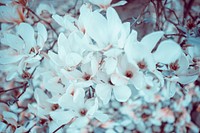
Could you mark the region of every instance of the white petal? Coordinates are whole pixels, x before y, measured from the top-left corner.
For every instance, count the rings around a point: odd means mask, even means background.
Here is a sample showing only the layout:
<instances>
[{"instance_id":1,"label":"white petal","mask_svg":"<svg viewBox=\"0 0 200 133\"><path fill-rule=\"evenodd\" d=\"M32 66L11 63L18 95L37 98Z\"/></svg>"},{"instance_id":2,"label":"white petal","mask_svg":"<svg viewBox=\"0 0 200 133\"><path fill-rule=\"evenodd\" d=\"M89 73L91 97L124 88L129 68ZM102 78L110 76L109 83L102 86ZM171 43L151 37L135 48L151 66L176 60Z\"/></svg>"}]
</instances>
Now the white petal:
<instances>
[{"instance_id":1,"label":"white petal","mask_svg":"<svg viewBox=\"0 0 200 133\"><path fill-rule=\"evenodd\" d=\"M23 58L25 56L23 55L17 55L19 56L5 57L1 57L0 60L0 64L8 64L17 62Z\"/></svg>"},{"instance_id":2,"label":"white petal","mask_svg":"<svg viewBox=\"0 0 200 133\"><path fill-rule=\"evenodd\" d=\"M186 84L184 85L194 82L196 80L198 80L196 79L200 76L196 75L192 75L194 76L179 76L179 78L178 82L182 83L180 84Z\"/></svg>"},{"instance_id":3,"label":"white petal","mask_svg":"<svg viewBox=\"0 0 200 133\"><path fill-rule=\"evenodd\" d=\"M60 71L64 76L65 77L69 80L73 80L80 79L82 76L83 75L79 70L75 69L72 71L66 71L65 69L61 69Z\"/></svg>"},{"instance_id":4,"label":"white petal","mask_svg":"<svg viewBox=\"0 0 200 133\"><path fill-rule=\"evenodd\" d=\"M74 121L73 122L70 126L71 127L82 128L86 126L89 122L89 119L86 117L80 117L78 118Z\"/></svg>"},{"instance_id":5,"label":"white petal","mask_svg":"<svg viewBox=\"0 0 200 133\"><path fill-rule=\"evenodd\" d=\"M53 15L52 18L61 26L68 30L73 31L77 31L77 27L75 27L74 22L74 18L68 15L66 15L62 17L56 14L57 15Z\"/></svg>"},{"instance_id":6,"label":"white petal","mask_svg":"<svg viewBox=\"0 0 200 133\"><path fill-rule=\"evenodd\" d=\"M20 23L20 24L17 28L17 33L22 37L25 42L28 48L29 46L30 48L35 46L36 43L34 35L34 30L32 26L30 24L26 23Z\"/></svg>"},{"instance_id":7,"label":"white petal","mask_svg":"<svg viewBox=\"0 0 200 133\"><path fill-rule=\"evenodd\" d=\"M6 130L7 126L7 124L5 124L5 123L0 121L0 126L1 124L0 128L0 132L4 132Z\"/></svg>"},{"instance_id":8,"label":"white petal","mask_svg":"<svg viewBox=\"0 0 200 133\"><path fill-rule=\"evenodd\" d=\"M133 75L133 79L132 77L131 80L136 89L139 90L142 88L143 88L144 84L144 74L141 72L136 72L134 76Z\"/></svg>"},{"instance_id":9,"label":"white petal","mask_svg":"<svg viewBox=\"0 0 200 133\"><path fill-rule=\"evenodd\" d=\"M107 20L98 12L94 12L88 17L88 21L89 19L90 21L85 22L86 33L96 41L100 47L100 48L104 48L105 46L109 44L109 36L107 30Z\"/></svg>"},{"instance_id":10,"label":"white petal","mask_svg":"<svg viewBox=\"0 0 200 133\"><path fill-rule=\"evenodd\" d=\"M11 112L5 111L3 111L2 116L3 114L3 118L6 122L7 120L7 123L15 126L16 128L18 119L17 115Z\"/></svg>"},{"instance_id":11,"label":"white petal","mask_svg":"<svg viewBox=\"0 0 200 133\"><path fill-rule=\"evenodd\" d=\"M115 70L117 65L117 61L113 58L106 58L105 61L105 65L104 66L105 70L108 75L113 73Z\"/></svg>"},{"instance_id":12,"label":"white petal","mask_svg":"<svg viewBox=\"0 0 200 133\"><path fill-rule=\"evenodd\" d=\"M62 61L61 61L58 55L51 51L49 51L48 54L49 58L57 65L59 66L63 66L66 64Z\"/></svg>"},{"instance_id":13,"label":"white petal","mask_svg":"<svg viewBox=\"0 0 200 133\"><path fill-rule=\"evenodd\" d=\"M93 116L96 111L97 111L98 107L98 99L96 98L92 98L88 99L85 103L85 106L87 110L88 110L86 115L89 116Z\"/></svg>"},{"instance_id":14,"label":"white petal","mask_svg":"<svg viewBox=\"0 0 200 133\"><path fill-rule=\"evenodd\" d=\"M52 121L48 123L49 131L50 133L53 133L57 128L59 128L62 124L61 123L59 124L54 121ZM61 129L56 132L56 133L62 133L64 131ZM33 131L31 130L31 131ZM60 124L61 124L61 125Z\"/></svg>"},{"instance_id":15,"label":"white petal","mask_svg":"<svg viewBox=\"0 0 200 133\"><path fill-rule=\"evenodd\" d=\"M3 111L2 114L5 120L5 118L11 118L15 120L16 122L18 120L18 116L17 118L16 114L12 113L13 112Z\"/></svg>"},{"instance_id":16,"label":"white petal","mask_svg":"<svg viewBox=\"0 0 200 133\"><path fill-rule=\"evenodd\" d=\"M91 63L92 76L96 75L96 74L98 70L99 64L96 58L92 58Z\"/></svg>"},{"instance_id":17,"label":"white petal","mask_svg":"<svg viewBox=\"0 0 200 133\"><path fill-rule=\"evenodd\" d=\"M66 37L63 33L60 33L58 39L58 54L63 54L64 55L63 51L64 52L65 51L67 53L71 52L71 51L68 39Z\"/></svg>"},{"instance_id":18,"label":"white petal","mask_svg":"<svg viewBox=\"0 0 200 133\"><path fill-rule=\"evenodd\" d=\"M125 45L124 50L129 60L136 59L134 58L139 58L141 55L141 51L143 50L139 44L138 46L137 36L137 32L133 30L132 31L130 35L129 35L127 40L126 41Z\"/></svg>"},{"instance_id":19,"label":"white petal","mask_svg":"<svg viewBox=\"0 0 200 133\"><path fill-rule=\"evenodd\" d=\"M47 39L47 31L45 27L42 23L38 23L37 26L38 34L37 43L40 47L44 47L43 46Z\"/></svg>"},{"instance_id":20,"label":"white petal","mask_svg":"<svg viewBox=\"0 0 200 133\"><path fill-rule=\"evenodd\" d=\"M126 4L128 2L124 0L123 0L121 1L120 1L114 4L112 4L112 7L121 6Z\"/></svg>"},{"instance_id":21,"label":"white petal","mask_svg":"<svg viewBox=\"0 0 200 133\"><path fill-rule=\"evenodd\" d=\"M73 98L72 96L67 93L63 94L65 95L62 95L58 101L58 103L61 107L65 109L69 109L74 107Z\"/></svg>"},{"instance_id":22,"label":"white petal","mask_svg":"<svg viewBox=\"0 0 200 133\"><path fill-rule=\"evenodd\" d=\"M50 112L50 115L53 120L57 122L56 123L60 125L65 124L66 124L71 121L72 118L75 117L74 113L71 111L67 111L57 110L59 111Z\"/></svg>"},{"instance_id":23,"label":"white petal","mask_svg":"<svg viewBox=\"0 0 200 133\"><path fill-rule=\"evenodd\" d=\"M10 81L18 75L18 72L17 74L16 70L12 71L11 71L7 74L6 79L8 81Z\"/></svg>"},{"instance_id":24,"label":"white petal","mask_svg":"<svg viewBox=\"0 0 200 133\"><path fill-rule=\"evenodd\" d=\"M168 99L172 97L173 97L176 92L176 82L171 81L173 82L169 81L167 81L166 86L167 88L164 89L163 92L165 98Z\"/></svg>"},{"instance_id":25,"label":"white petal","mask_svg":"<svg viewBox=\"0 0 200 133\"><path fill-rule=\"evenodd\" d=\"M114 8L110 7L107 9L107 10L106 14L108 22L108 28L110 37L108 38L110 38L110 42L112 43L116 43L118 39L119 35L120 30L121 32L122 23L117 13Z\"/></svg>"},{"instance_id":26,"label":"white petal","mask_svg":"<svg viewBox=\"0 0 200 133\"><path fill-rule=\"evenodd\" d=\"M22 39L17 36L12 34L6 33L6 35L5 33L3 38L1 38L1 43L9 46L14 49L15 49L19 51L23 48L24 48L24 43Z\"/></svg>"},{"instance_id":27,"label":"white petal","mask_svg":"<svg viewBox=\"0 0 200 133\"><path fill-rule=\"evenodd\" d=\"M67 54L68 55L64 58L66 58L66 62L67 66L72 67L73 66L77 66L82 60L83 59L79 54L75 53L71 53Z\"/></svg>"},{"instance_id":28,"label":"white petal","mask_svg":"<svg viewBox=\"0 0 200 133\"><path fill-rule=\"evenodd\" d=\"M143 37L143 39L141 40L142 46L143 44L150 53L152 50L156 45L161 38L164 34L164 32L162 31L155 31L157 32L153 32Z\"/></svg>"},{"instance_id":29,"label":"white petal","mask_svg":"<svg viewBox=\"0 0 200 133\"><path fill-rule=\"evenodd\" d=\"M123 23L123 27L122 25L120 36L118 40L118 47L120 48L124 48L125 42L127 38L130 33L130 22L127 22Z\"/></svg>"},{"instance_id":30,"label":"white petal","mask_svg":"<svg viewBox=\"0 0 200 133\"><path fill-rule=\"evenodd\" d=\"M42 89L36 88L34 93L34 97L37 102L37 104L43 106L44 107L48 107L50 104L45 100L49 99L47 95L46 95Z\"/></svg>"},{"instance_id":31,"label":"white petal","mask_svg":"<svg viewBox=\"0 0 200 133\"><path fill-rule=\"evenodd\" d=\"M66 63L66 60L64 60L66 57L68 52L69 54L70 51L69 44L66 43L68 42L66 36L62 33L60 33L58 39L58 55L62 62L65 63Z\"/></svg>"},{"instance_id":32,"label":"white petal","mask_svg":"<svg viewBox=\"0 0 200 133\"><path fill-rule=\"evenodd\" d=\"M125 5L127 2L128 1L123 0L121 1L120 1L114 4L112 4L112 7L121 6Z\"/></svg>"},{"instance_id":33,"label":"white petal","mask_svg":"<svg viewBox=\"0 0 200 133\"><path fill-rule=\"evenodd\" d=\"M180 57L182 52L180 46L178 44L171 40L166 40L162 42L161 42L154 54L154 57L156 61L161 63L168 64L174 62Z\"/></svg>"},{"instance_id":34,"label":"white petal","mask_svg":"<svg viewBox=\"0 0 200 133\"><path fill-rule=\"evenodd\" d=\"M104 123L109 119L109 116L105 114L101 113L103 112L97 111L96 111L94 115L95 118L101 122Z\"/></svg>"},{"instance_id":35,"label":"white petal","mask_svg":"<svg viewBox=\"0 0 200 133\"><path fill-rule=\"evenodd\" d=\"M97 84L95 88L95 91L97 95L103 102L103 104L106 104L110 101L112 89L109 85L103 84Z\"/></svg>"},{"instance_id":36,"label":"white petal","mask_svg":"<svg viewBox=\"0 0 200 133\"><path fill-rule=\"evenodd\" d=\"M112 48L104 52L104 55L108 57L110 57L117 58L123 51L123 50L116 48Z\"/></svg>"},{"instance_id":37,"label":"white petal","mask_svg":"<svg viewBox=\"0 0 200 133\"><path fill-rule=\"evenodd\" d=\"M52 15L52 17L59 25L64 26L64 22L62 17L56 14L54 15Z\"/></svg>"},{"instance_id":38,"label":"white petal","mask_svg":"<svg viewBox=\"0 0 200 133\"><path fill-rule=\"evenodd\" d=\"M113 89L114 95L117 101L121 102L125 102L129 99L131 95L131 91L129 87L127 86L114 86Z\"/></svg>"},{"instance_id":39,"label":"white petal","mask_svg":"<svg viewBox=\"0 0 200 133\"><path fill-rule=\"evenodd\" d=\"M184 53L182 53L182 54L178 61L179 69L178 68L177 73L184 73L186 70L187 72L187 70L189 67L189 61Z\"/></svg>"},{"instance_id":40,"label":"white petal","mask_svg":"<svg viewBox=\"0 0 200 133\"><path fill-rule=\"evenodd\" d=\"M76 105L77 106L81 107L84 103L85 92L83 88L77 88L75 91L73 98L73 100Z\"/></svg>"},{"instance_id":41,"label":"white petal","mask_svg":"<svg viewBox=\"0 0 200 133\"><path fill-rule=\"evenodd\" d=\"M44 83L45 88L49 91L54 94L57 93L58 94L64 92L62 90L63 86L63 84L62 86L59 82L58 84L59 78L60 77L55 77L49 78L49 76L47 81L43 81Z\"/></svg>"},{"instance_id":42,"label":"white petal","mask_svg":"<svg viewBox=\"0 0 200 133\"><path fill-rule=\"evenodd\" d=\"M111 75L111 82L115 85L126 85L128 83L128 79L125 77L116 73L115 73Z\"/></svg>"}]
</instances>

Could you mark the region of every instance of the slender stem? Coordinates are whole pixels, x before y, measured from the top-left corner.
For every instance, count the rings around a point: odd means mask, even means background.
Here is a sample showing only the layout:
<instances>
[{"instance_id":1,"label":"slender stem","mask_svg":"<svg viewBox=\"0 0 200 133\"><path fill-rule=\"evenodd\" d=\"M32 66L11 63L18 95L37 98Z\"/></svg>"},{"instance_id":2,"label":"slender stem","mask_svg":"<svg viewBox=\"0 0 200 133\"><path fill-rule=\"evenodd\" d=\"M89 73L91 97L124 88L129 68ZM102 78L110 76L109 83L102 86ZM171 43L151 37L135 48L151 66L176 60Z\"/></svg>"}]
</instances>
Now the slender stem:
<instances>
[{"instance_id":1,"label":"slender stem","mask_svg":"<svg viewBox=\"0 0 200 133\"><path fill-rule=\"evenodd\" d=\"M10 90L6 90L0 91L0 93L5 93L6 92L15 90L20 89L28 84L28 82L25 82L23 85L9 89Z\"/></svg>"},{"instance_id":2,"label":"slender stem","mask_svg":"<svg viewBox=\"0 0 200 133\"><path fill-rule=\"evenodd\" d=\"M65 124L64 124L59 127L54 131L52 132L55 133L59 130L65 126Z\"/></svg>"},{"instance_id":3,"label":"slender stem","mask_svg":"<svg viewBox=\"0 0 200 133\"><path fill-rule=\"evenodd\" d=\"M34 15L38 20L38 21L42 21L46 23L54 33L58 36L58 34L51 24L52 23L50 23L47 21L39 17L34 11L27 7L24 8L26 9Z\"/></svg>"}]
</instances>

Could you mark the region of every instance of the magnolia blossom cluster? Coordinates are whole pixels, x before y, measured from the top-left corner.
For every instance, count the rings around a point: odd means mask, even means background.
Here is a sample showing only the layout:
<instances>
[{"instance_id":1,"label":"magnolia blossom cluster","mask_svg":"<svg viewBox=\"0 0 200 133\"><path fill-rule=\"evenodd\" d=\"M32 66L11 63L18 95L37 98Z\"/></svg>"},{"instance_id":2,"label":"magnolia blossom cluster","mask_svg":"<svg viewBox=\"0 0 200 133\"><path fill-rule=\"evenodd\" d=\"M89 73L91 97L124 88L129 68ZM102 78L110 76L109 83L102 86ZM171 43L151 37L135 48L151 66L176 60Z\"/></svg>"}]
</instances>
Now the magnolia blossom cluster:
<instances>
[{"instance_id":1,"label":"magnolia blossom cluster","mask_svg":"<svg viewBox=\"0 0 200 133\"><path fill-rule=\"evenodd\" d=\"M110 133L117 132L133 131L148 132L172 132L170 131L182 132L186 131L186 127L195 132L199 131L198 127L191 121L190 112L193 106L191 103L199 102L200 93L199 88L192 84L199 78L199 69L198 65L194 65L195 54L191 50L183 49L176 41L164 37L165 31L156 31L146 35L139 41L137 30L131 29L131 22L122 22L116 11L113 7L126 4L125 0L111 5L111 0L90 0L90 3L83 4L80 8L80 15L76 16L65 14L64 16L58 15L53 7L48 5L42 4L36 9L36 13L33 12L21 1L10 3L0 6L1 35L0 66L1 73L0 106L0 132L65 132L102 132L106 132ZM54 29L51 24L53 22L57 23L58 27ZM27 15L30 12L38 21ZM163 122L165 126L162 130ZM45 16L44 10L47 12Z\"/></svg>"}]
</instances>

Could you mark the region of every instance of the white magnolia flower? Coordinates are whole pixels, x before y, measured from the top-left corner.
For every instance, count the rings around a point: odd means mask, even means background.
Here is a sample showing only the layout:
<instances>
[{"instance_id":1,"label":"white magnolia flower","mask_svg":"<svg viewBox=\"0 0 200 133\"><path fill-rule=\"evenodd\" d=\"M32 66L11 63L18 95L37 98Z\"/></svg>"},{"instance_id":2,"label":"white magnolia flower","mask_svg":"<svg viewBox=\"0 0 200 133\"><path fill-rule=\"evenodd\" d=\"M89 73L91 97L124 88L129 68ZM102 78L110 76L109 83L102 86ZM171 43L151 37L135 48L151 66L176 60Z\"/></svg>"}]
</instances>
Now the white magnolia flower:
<instances>
[{"instance_id":1,"label":"white magnolia flower","mask_svg":"<svg viewBox=\"0 0 200 133\"><path fill-rule=\"evenodd\" d=\"M67 69L74 68L72 67L77 67L78 64L81 63L82 59L83 59L82 55L84 51L84 50L81 45L82 45L82 41L80 36L78 34L74 33L70 34L70 35L67 39L66 36L62 33L61 32L58 38L58 55L51 51L50 50L48 54L51 60L57 65L61 67L65 67Z\"/></svg>"},{"instance_id":2,"label":"white magnolia flower","mask_svg":"<svg viewBox=\"0 0 200 133\"><path fill-rule=\"evenodd\" d=\"M97 60L91 60L90 62L83 64L80 66L80 70L76 69L75 69L71 71L66 71L65 69L61 69L61 72L64 76L65 77L69 80L71 81L75 81L75 80L80 83L87 84L92 84L93 77L95 76L98 70L98 62L95 61Z\"/></svg>"},{"instance_id":3,"label":"white magnolia flower","mask_svg":"<svg viewBox=\"0 0 200 133\"><path fill-rule=\"evenodd\" d=\"M143 82L143 86L139 91L140 95L143 96L146 102L154 102L158 99L154 99L157 97L155 96L159 94L158 93L160 90L164 85L164 80L160 72L158 71L154 72L156 73L150 73L150 72L145 75L143 80L144 84Z\"/></svg>"},{"instance_id":4,"label":"white magnolia flower","mask_svg":"<svg viewBox=\"0 0 200 133\"><path fill-rule=\"evenodd\" d=\"M96 87L95 88L96 95L103 101L103 104L107 104L110 101L112 93L113 92L115 97L117 101L121 102L125 102L129 99L131 95L131 91L129 87L125 83L121 82L122 81L124 81L123 78L122 79L119 75L118 77L114 74L113 78L108 77L107 74L103 73L98 73L97 76L98 80L100 80L100 83L97 83ZM120 82L117 83L117 81L120 81ZM120 80L117 78L121 78ZM116 84L114 84L115 82ZM114 83L113 82L114 80Z\"/></svg>"},{"instance_id":5,"label":"white magnolia flower","mask_svg":"<svg viewBox=\"0 0 200 133\"><path fill-rule=\"evenodd\" d=\"M0 22L7 23L15 23L20 24L20 23L25 21L25 16L23 11L23 7L20 5L14 5L10 4L5 6L0 6Z\"/></svg>"},{"instance_id":6,"label":"white magnolia flower","mask_svg":"<svg viewBox=\"0 0 200 133\"><path fill-rule=\"evenodd\" d=\"M78 30L76 26L75 27L74 23L76 19L70 16L71 15L66 15L62 17L62 16L55 14L53 15L52 16L52 17L59 25L68 30L72 32L75 31L77 31Z\"/></svg>"},{"instance_id":7,"label":"white magnolia flower","mask_svg":"<svg viewBox=\"0 0 200 133\"><path fill-rule=\"evenodd\" d=\"M69 15L65 14L67 15L63 16L63 17L56 14L51 17L60 25L67 30L69 30L71 32L75 32L73 31L79 32L81 31L84 35L85 31L84 22L87 21L88 21L88 16L91 12L91 11L90 7L86 4L85 4L81 6L80 10L80 14L78 20Z\"/></svg>"},{"instance_id":8,"label":"white magnolia flower","mask_svg":"<svg viewBox=\"0 0 200 133\"><path fill-rule=\"evenodd\" d=\"M179 78L178 81L179 83L183 84L187 84L195 81L198 77L198 73L199 69L197 68L192 68L188 67L190 66L190 63L188 57L190 56L186 56L183 52L181 55L176 61L169 64L169 69Z\"/></svg>"},{"instance_id":9,"label":"white magnolia flower","mask_svg":"<svg viewBox=\"0 0 200 133\"><path fill-rule=\"evenodd\" d=\"M136 63L134 62L130 63L128 60L126 55L123 55L119 57L119 61L118 66L119 75L121 76L128 81L128 84L133 84L135 88L139 90L143 88L144 84L144 74L140 71L139 70L139 69ZM119 84L120 82L120 80L113 81L112 79L111 79L114 84ZM121 79L120 77L119 79ZM124 65L125 64L127 65Z\"/></svg>"},{"instance_id":10,"label":"white magnolia flower","mask_svg":"<svg viewBox=\"0 0 200 133\"><path fill-rule=\"evenodd\" d=\"M122 48L123 48L123 44L125 41L130 31L130 24L128 23L122 23L116 11L112 8L108 8L107 12L106 13L106 19L103 15L96 11L90 13L87 17L90 21L87 21L87 20L84 22L85 32L88 35L93 39L92 44L89 44L88 47L93 50L98 51L103 50L101 51L106 51L113 47ZM94 42L95 40L95 44Z\"/></svg>"},{"instance_id":11,"label":"white magnolia flower","mask_svg":"<svg viewBox=\"0 0 200 133\"><path fill-rule=\"evenodd\" d=\"M90 119L94 117L97 119L102 121L102 122L107 120L107 116L106 116L99 111L97 111L98 107L98 101L96 98L92 98L87 100L84 102L85 93L83 89L82 88L78 88L74 89L75 88L69 88L65 94L59 99L59 104L62 108L62 110L58 110L50 113L51 118L56 121L59 125L65 124L71 121L70 127L82 128L83 127L87 125ZM67 109L69 110L67 111L63 111Z\"/></svg>"},{"instance_id":12,"label":"white magnolia flower","mask_svg":"<svg viewBox=\"0 0 200 133\"><path fill-rule=\"evenodd\" d=\"M17 35L9 33L3 33L3 38L1 38L1 43L4 45L9 46L9 48L5 50L1 50L0 60L0 64L5 65L9 65L15 63L19 64L18 65L17 71L21 74L23 73L22 70L23 67L29 64L33 64L31 65L34 66L34 64L38 63L39 60L41 60L40 51L42 50L46 40L47 40L47 33L46 29L44 25L40 23L37 24L37 40L35 39L35 35L33 27L30 24L26 23L20 23L20 25L16 27L17 33ZM9 77L16 77L13 75ZM8 78L11 79L13 78Z\"/></svg>"},{"instance_id":13,"label":"white magnolia flower","mask_svg":"<svg viewBox=\"0 0 200 133\"><path fill-rule=\"evenodd\" d=\"M163 35L163 32L161 31L154 32L145 36L139 43L137 40L137 33L134 31L133 30L125 46L125 51L130 61L136 61L140 69L144 69L148 68L151 71L155 71L156 64L158 63L169 64L177 60L181 55L181 50L180 46L176 43L174 41L170 40L161 41L161 42L155 51L153 51L156 46L156 45Z\"/></svg>"},{"instance_id":14,"label":"white magnolia flower","mask_svg":"<svg viewBox=\"0 0 200 133\"><path fill-rule=\"evenodd\" d=\"M139 43L137 40L137 32L133 30L129 36L125 45L125 51L130 62L136 62L136 63L141 70L145 70L148 69L152 71L155 70L155 62L154 60L151 52L154 47L155 47L157 42L159 41L163 34L162 32L155 32L145 36Z\"/></svg>"},{"instance_id":15,"label":"white magnolia flower","mask_svg":"<svg viewBox=\"0 0 200 133\"><path fill-rule=\"evenodd\" d=\"M171 40L164 40L166 41L162 41L159 45L157 49L153 54L155 61L158 62L166 64L169 64L175 61L181 56L182 52L181 47L175 42Z\"/></svg>"},{"instance_id":16,"label":"white magnolia flower","mask_svg":"<svg viewBox=\"0 0 200 133\"><path fill-rule=\"evenodd\" d=\"M39 117L44 119L48 119L47 116L52 109L52 104L48 102L49 97L44 93L44 91L38 88L36 88L34 92L34 96L37 103L36 105L32 104L29 104L28 107L30 111L31 112L38 116Z\"/></svg>"}]
</instances>

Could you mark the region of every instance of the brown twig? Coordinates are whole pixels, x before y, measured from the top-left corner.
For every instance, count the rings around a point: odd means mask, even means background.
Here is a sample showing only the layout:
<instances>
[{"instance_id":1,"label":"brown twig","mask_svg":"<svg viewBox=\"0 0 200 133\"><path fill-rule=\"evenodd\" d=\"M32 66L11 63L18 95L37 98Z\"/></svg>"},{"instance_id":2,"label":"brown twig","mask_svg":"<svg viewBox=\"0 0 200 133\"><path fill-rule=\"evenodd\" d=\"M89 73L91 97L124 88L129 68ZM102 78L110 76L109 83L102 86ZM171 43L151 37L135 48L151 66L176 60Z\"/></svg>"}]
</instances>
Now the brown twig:
<instances>
[{"instance_id":1,"label":"brown twig","mask_svg":"<svg viewBox=\"0 0 200 133\"><path fill-rule=\"evenodd\" d=\"M37 22L42 21L49 26L52 31L58 36L58 34L51 24L52 23L50 23L45 20L41 18L32 10L28 7L25 7L25 9L26 9L34 15L38 20L39 21Z\"/></svg>"},{"instance_id":2,"label":"brown twig","mask_svg":"<svg viewBox=\"0 0 200 133\"><path fill-rule=\"evenodd\" d=\"M6 92L15 90L20 89L25 86L27 86L28 82L25 82L23 85L9 89L10 90L6 90L0 91L0 93L6 93Z\"/></svg>"}]
</instances>

